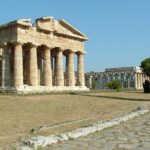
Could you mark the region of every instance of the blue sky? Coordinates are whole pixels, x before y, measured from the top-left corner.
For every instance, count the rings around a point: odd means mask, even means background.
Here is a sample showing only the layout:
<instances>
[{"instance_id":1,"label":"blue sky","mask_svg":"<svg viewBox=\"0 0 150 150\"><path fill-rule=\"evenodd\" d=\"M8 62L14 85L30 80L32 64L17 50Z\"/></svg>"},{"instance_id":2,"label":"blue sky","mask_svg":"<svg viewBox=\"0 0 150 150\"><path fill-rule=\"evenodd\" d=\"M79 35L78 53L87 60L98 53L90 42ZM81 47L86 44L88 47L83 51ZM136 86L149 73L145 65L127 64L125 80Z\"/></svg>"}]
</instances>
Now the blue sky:
<instances>
[{"instance_id":1,"label":"blue sky","mask_svg":"<svg viewBox=\"0 0 150 150\"><path fill-rule=\"evenodd\" d=\"M48 0L15 0L11 1L5 0L1 0L0 20L0 24L2 24L12 20L23 18L30 18L33 20L39 17L46 16L52 16L57 19L63 18L74 26L82 32L88 36L89 40L85 45L85 49L87 53L85 57L85 71L102 71L106 68L115 67L138 66L144 58L150 57L150 0L85 0Z\"/></svg>"}]
</instances>

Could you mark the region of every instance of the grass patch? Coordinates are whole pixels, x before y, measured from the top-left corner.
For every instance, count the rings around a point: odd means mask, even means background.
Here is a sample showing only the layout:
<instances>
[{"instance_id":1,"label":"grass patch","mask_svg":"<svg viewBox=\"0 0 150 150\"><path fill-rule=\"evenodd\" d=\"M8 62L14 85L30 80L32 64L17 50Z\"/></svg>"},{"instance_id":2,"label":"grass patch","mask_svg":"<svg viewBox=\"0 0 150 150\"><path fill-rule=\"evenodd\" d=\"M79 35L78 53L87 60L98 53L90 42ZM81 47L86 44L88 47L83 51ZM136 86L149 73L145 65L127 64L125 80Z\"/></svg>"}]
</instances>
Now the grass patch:
<instances>
[{"instance_id":1,"label":"grass patch","mask_svg":"<svg viewBox=\"0 0 150 150\"><path fill-rule=\"evenodd\" d=\"M50 93L42 94L20 95L13 94L9 95L0 95L0 145L3 147L8 147L16 142L20 139L33 136L31 129L46 125L51 126L65 122L90 118L90 120L85 120L81 122L68 125L48 130L43 132L37 133L36 135L40 134L44 135L55 134L86 126L86 125L94 122L99 120L103 120L110 119L121 116L130 111L140 106L150 106L150 94L145 94L139 91L128 91L124 92L102 91L95 91L97 92L91 91L93 92L79 93L74 92L68 93Z\"/></svg>"}]
</instances>

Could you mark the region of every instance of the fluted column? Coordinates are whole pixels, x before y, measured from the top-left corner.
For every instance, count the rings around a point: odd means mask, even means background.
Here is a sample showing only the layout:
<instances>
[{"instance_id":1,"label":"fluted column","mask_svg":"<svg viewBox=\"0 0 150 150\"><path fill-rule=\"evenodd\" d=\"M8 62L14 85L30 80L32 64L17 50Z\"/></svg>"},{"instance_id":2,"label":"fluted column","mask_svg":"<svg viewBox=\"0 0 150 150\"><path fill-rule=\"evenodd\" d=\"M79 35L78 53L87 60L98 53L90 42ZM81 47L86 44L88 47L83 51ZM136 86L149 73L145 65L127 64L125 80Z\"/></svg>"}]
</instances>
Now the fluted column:
<instances>
[{"instance_id":1,"label":"fluted column","mask_svg":"<svg viewBox=\"0 0 150 150\"><path fill-rule=\"evenodd\" d=\"M92 89L92 80L93 76L90 75L89 78L89 88Z\"/></svg>"},{"instance_id":2,"label":"fluted column","mask_svg":"<svg viewBox=\"0 0 150 150\"><path fill-rule=\"evenodd\" d=\"M141 72L140 76L141 80L141 90L143 87L143 76Z\"/></svg>"},{"instance_id":3,"label":"fluted column","mask_svg":"<svg viewBox=\"0 0 150 150\"><path fill-rule=\"evenodd\" d=\"M140 89L140 74L138 72L137 76L138 76L137 80L138 79L137 81L138 85L138 89Z\"/></svg>"},{"instance_id":4,"label":"fluted column","mask_svg":"<svg viewBox=\"0 0 150 150\"><path fill-rule=\"evenodd\" d=\"M74 54L71 50L66 57L67 57L66 62L66 73L67 79L66 77L67 82L66 80L67 83L67 86L75 86L75 79L74 64Z\"/></svg>"},{"instance_id":5,"label":"fluted column","mask_svg":"<svg viewBox=\"0 0 150 150\"><path fill-rule=\"evenodd\" d=\"M30 78L29 82L30 80L30 85L33 86L37 86L38 84L38 74L37 59L37 47L34 45L30 45L30 49L29 56L30 54L29 63L29 73L30 75L29 80Z\"/></svg>"},{"instance_id":6,"label":"fluted column","mask_svg":"<svg viewBox=\"0 0 150 150\"><path fill-rule=\"evenodd\" d=\"M44 85L47 86L52 86L52 76L51 61L51 57L50 48L46 47L44 50Z\"/></svg>"},{"instance_id":7,"label":"fluted column","mask_svg":"<svg viewBox=\"0 0 150 150\"><path fill-rule=\"evenodd\" d=\"M85 86L85 82L84 71L84 54L79 52L78 55L78 65L77 63L78 67L78 82L79 86Z\"/></svg>"},{"instance_id":8,"label":"fluted column","mask_svg":"<svg viewBox=\"0 0 150 150\"><path fill-rule=\"evenodd\" d=\"M121 85L123 89L124 87L124 73L122 73L121 76Z\"/></svg>"},{"instance_id":9,"label":"fluted column","mask_svg":"<svg viewBox=\"0 0 150 150\"><path fill-rule=\"evenodd\" d=\"M19 86L23 85L23 63L22 48L22 44L20 43L15 43L14 46L14 86Z\"/></svg>"},{"instance_id":10,"label":"fluted column","mask_svg":"<svg viewBox=\"0 0 150 150\"><path fill-rule=\"evenodd\" d=\"M2 68L2 56L3 56L3 50L2 47L0 47L0 86L2 86L2 69L4 69ZM0 45L1 46L1 45Z\"/></svg>"},{"instance_id":11,"label":"fluted column","mask_svg":"<svg viewBox=\"0 0 150 150\"><path fill-rule=\"evenodd\" d=\"M55 69L56 81L55 79L56 83L56 86L64 86L64 80L63 65L63 53L61 49L57 49L56 55L55 60L56 58L55 62L56 66L55 64Z\"/></svg>"},{"instance_id":12,"label":"fluted column","mask_svg":"<svg viewBox=\"0 0 150 150\"><path fill-rule=\"evenodd\" d=\"M138 89L138 76L136 72L135 75L135 88Z\"/></svg>"},{"instance_id":13,"label":"fluted column","mask_svg":"<svg viewBox=\"0 0 150 150\"><path fill-rule=\"evenodd\" d=\"M9 45L3 45L2 48L2 53L1 57L2 55L2 61L1 59L2 62L1 63L2 67L1 65L2 71L1 69L2 72L1 73L2 77L1 75L2 83L2 87L9 86L10 86L10 81L11 77L10 72L10 47L7 46Z\"/></svg>"},{"instance_id":14,"label":"fluted column","mask_svg":"<svg viewBox=\"0 0 150 150\"><path fill-rule=\"evenodd\" d=\"M128 87L126 88L130 88L130 84L131 76L132 75L128 74L128 81L127 79Z\"/></svg>"}]
</instances>

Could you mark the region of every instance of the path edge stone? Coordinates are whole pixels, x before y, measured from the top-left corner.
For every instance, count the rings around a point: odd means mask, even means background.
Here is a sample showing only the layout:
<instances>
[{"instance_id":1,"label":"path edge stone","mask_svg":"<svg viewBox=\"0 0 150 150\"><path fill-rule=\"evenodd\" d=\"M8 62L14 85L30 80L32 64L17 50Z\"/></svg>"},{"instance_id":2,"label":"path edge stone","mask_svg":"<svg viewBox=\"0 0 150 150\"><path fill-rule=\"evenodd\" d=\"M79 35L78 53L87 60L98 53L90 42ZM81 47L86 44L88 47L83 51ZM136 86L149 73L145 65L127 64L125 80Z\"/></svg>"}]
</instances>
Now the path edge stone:
<instances>
[{"instance_id":1,"label":"path edge stone","mask_svg":"<svg viewBox=\"0 0 150 150\"><path fill-rule=\"evenodd\" d=\"M45 136L40 136L34 137L30 139L24 141L20 146L15 149L18 150L36 150L40 147L44 147L49 146L56 143L63 141L70 140L68 139L73 139L93 133L97 131L100 131L104 129L118 125L121 123L125 122L134 118L145 114L149 112L150 112L149 108L139 107L137 109L130 112L126 115L113 119L105 121L99 121L86 127L81 128L73 130L73 131L68 132L55 135Z\"/></svg>"}]
</instances>

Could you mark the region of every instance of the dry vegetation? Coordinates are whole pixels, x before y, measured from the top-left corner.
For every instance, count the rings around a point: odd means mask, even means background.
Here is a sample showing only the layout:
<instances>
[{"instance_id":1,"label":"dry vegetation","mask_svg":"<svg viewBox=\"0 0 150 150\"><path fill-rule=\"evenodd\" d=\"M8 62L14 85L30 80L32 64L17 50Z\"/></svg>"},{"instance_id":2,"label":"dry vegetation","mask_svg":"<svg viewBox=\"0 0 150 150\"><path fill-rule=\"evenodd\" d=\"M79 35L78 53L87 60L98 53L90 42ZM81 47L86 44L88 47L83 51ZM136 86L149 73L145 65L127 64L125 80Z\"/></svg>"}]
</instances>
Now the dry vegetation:
<instances>
[{"instance_id":1,"label":"dry vegetation","mask_svg":"<svg viewBox=\"0 0 150 150\"><path fill-rule=\"evenodd\" d=\"M0 95L0 147L5 147L14 143L21 138L26 137L33 136L30 132L32 128L37 127L44 125L52 126L58 124L75 120L85 119L87 118L89 119L80 122L60 127L52 128L45 132L37 133L40 134L51 134L71 130L75 128L84 126L86 124L100 120L108 119L117 117L122 115L134 109L138 106L144 106L142 105L150 106L150 94L145 94L141 92L101 92L95 93L90 93L75 94L43 95L36 95L24 96L10 95L12 96L4 95Z\"/></svg>"}]
</instances>

